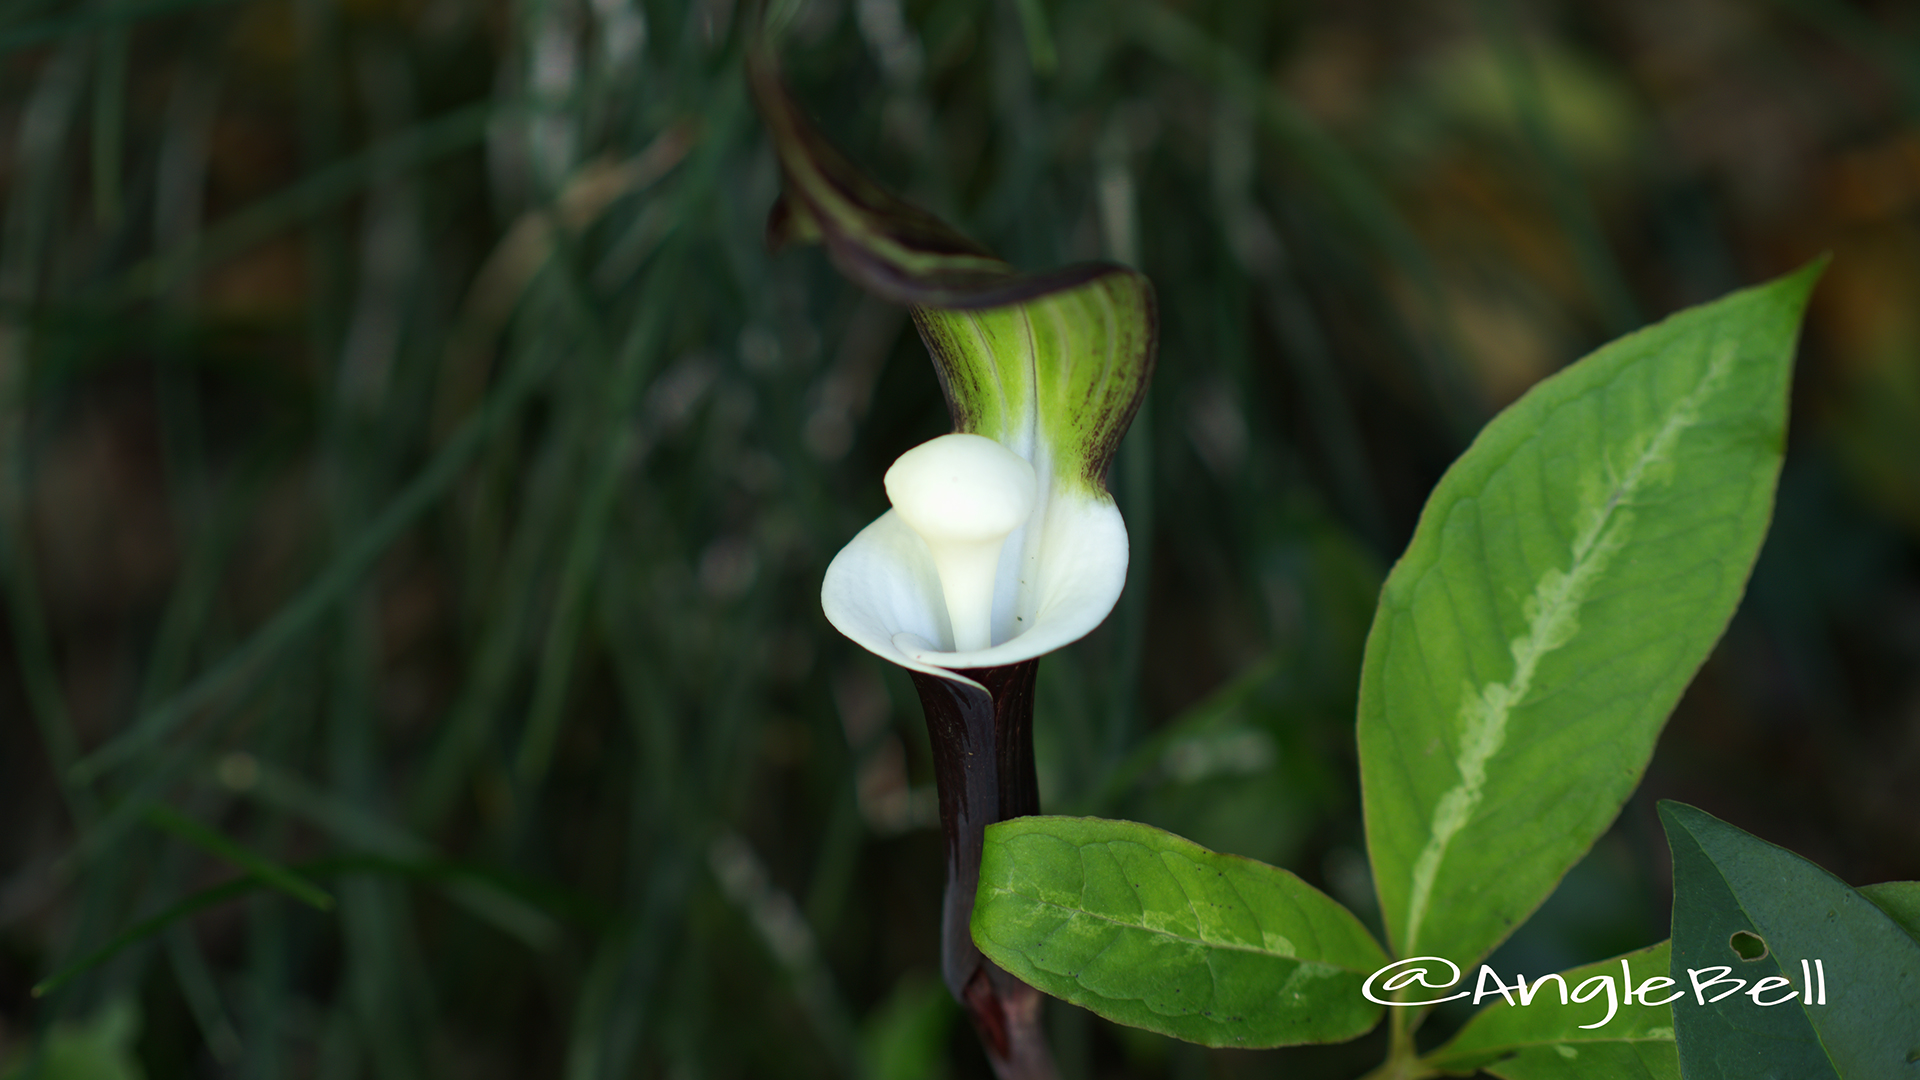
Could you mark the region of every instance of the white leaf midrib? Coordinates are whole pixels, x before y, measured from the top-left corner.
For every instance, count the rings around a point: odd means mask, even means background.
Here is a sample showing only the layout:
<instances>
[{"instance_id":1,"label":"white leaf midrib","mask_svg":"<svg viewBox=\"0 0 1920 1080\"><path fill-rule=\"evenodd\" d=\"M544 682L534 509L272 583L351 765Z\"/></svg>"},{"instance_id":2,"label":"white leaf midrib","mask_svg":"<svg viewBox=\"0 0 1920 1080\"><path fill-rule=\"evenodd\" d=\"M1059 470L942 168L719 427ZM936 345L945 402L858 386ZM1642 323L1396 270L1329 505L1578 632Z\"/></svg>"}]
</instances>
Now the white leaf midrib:
<instances>
[{"instance_id":1,"label":"white leaf midrib","mask_svg":"<svg viewBox=\"0 0 1920 1080\"><path fill-rule=\"evenodd\" d=\"M1459 713L1461 735L1454 761L1460 780L1436 801L1427 839L1412 866L1403 948L1408 956L1419 953L1418 941L1439 869L1454 837L1467 825L1483 797L1487 764L1505 743L1509 716L1528 696L1539 663L1549 653L1565 645L1577 631L1579 610L1593 582L1625 543L1632 515L1629 505L1654 468L1670 459L1681 434L1700 423L1700 407L1727 377L1736 351L1733 341L1712 344L1708 363L1697 385L1680 401L1626 471L1611 484L1603 504L1589 508L1588 519L1575 533L1568 570L1550 569L1538 580L1522 611L1528 613L1526 630L1508 643L1515 670L1507 682L1487 684L1476 693L1469 687Z\"/></svg>"},{"instance_id":2,"label":"white leaf midrib","mask_svg":"<svg viewBox=\"0 0 1920 1080\"><path fill-rule=\"evenodd\" d=\"M1284 954L1260 947L1210 940L1155 928L1113 916L1058 902L1014 889L990 886L996 895L1017 897L1052 910L1065 913L1068 917L1093 920L1120 928L1164 937L1187 944L1213 949L1249 953L1273 959L1288 960L1301 964L1313 964L1356 973L1362 969L1348 967L1333 960L1308 958L1295 954Z\"/></svg>"}]
</instances>

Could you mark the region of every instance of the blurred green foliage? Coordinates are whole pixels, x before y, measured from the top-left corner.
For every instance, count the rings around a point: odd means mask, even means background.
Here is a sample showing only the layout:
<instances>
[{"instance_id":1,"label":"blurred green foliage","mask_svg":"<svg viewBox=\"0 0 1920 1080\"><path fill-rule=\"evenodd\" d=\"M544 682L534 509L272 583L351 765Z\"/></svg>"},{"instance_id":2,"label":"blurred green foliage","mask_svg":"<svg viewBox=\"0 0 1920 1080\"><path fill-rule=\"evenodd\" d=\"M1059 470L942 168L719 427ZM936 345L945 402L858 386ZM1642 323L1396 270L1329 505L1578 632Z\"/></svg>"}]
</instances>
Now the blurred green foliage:
<instances>
[{"instance_id":1,"label":"blurred green foliage","mask_svg":"<svg viewBox=\"0 0 1920 1080\"><path fill-rule=\"evenodd\" d=\"M135 1057L134 1046L140 1027L139 1009L124 997L110 1002L84 1024L59 1023L46 1032L35 1055L30 1067L23 1061L4 1074L9 1080L35 1075L51 1080L142 1080L146 1075Z\"/></svg>"},{"instance_id":2,"label":"blurred green foliage","mask_svg":"<svg viewBox=\"0 0 1920 1080\"><path fill-rule=\"evenodd\" d=\"M114 1016L139 1001L138 1057L148 1077L796 1077L984 1074L970 1034L927 988L935 972L941 857L921 723L905 678L830 633L815 599L825 561L884 505L878 477L900 451L947 428L936 384L901 310L858 295L814 251L766 255L761 228L778 176L741 84L741 0L5 0L0 17L0 566L6 597L0 709L0 1058L53 1077L76 1032L133 1032ZM1164 331L1158 381L1111 478L1136 548L1127 596L1102 631L1042 665L1038 743L1048 808L1134 818L1286 867L1367 911L1351 722L1359 652L1378 586L1435 478L1487 416L1537 379L1626 327L1835 251L1811 315L1778 522L1742 616L1687 700L1622 821L1496 965L1532 972L1567 967L1663 937L1668 880L1651 797L1679 796L1860 882L1920 876L1920 304L1920 26L1906 5L1809 0L1275 4L1257 0L809 0L793 3L785 59L794 90L849 153L1028 270L1104 255L1135 263L1157 283ZM1056 1008L1053 1032L1069 1078L1268 1074L1282 1061L1175 1045ZM294 872L337 901L328 913L243 881L225 849ZM1279 1052L1291 1076L1353 1077L1381 1056L1369 1044ZM29 989L143 925L132 944L36 1000ZM224 849L154 828L154 808L224 833Z\"/></svg>"}]
</instances>

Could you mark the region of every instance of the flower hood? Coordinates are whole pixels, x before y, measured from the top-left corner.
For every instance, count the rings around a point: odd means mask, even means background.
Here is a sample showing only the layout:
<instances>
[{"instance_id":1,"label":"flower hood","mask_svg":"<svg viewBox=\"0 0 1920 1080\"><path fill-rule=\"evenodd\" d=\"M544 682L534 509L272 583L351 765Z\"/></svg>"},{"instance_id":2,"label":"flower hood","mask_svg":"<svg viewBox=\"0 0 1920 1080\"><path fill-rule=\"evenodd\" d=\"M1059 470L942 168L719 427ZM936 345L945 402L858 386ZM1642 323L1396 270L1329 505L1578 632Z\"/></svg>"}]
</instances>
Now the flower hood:
<instances>
[{"instance_id":1,"label":"flower hood","mask_svg":"<svg viewBox=\"0 0 1920 1080\"><path fill-rule=\"evenodd\" d=\"M990 647L954 652L940 577L927 543L892 510L861 531L830 564L822 587L823 610L835 628L875 654L915 671L980 686L961 672L1029 660L1085 636L1111 611L1125 583L1128 549L1126 530L1104 480L1115 451L1143 397L1154 361L1157 327L1153 288L1140 273L1112 263L1082 264L1039 274L1021 274L934 215L886 191L822 137L786 91L771 52L758 45L748 51L748 79L782 168L783 193L767 220L770 243L819 240L841 272L876 295L907 304L935 363L956 432L989 437L1025 460L1034 470L1037 496L1026 522L1005 540L993 586Z\"/></svg>"},{"instance_id":2,"label":"flower hood","mask_svg":"<svg viewBox=\"0 0 1920 1080\"><path fill-rule=\"evenodd\" d=\"M933 356L957 431L989 437L1027 461L1035 472L1037 497L1026 522L1006 538L993 588L991 646L955 652L940 582L928 544L892 510L860 532L827 569L822 592L823 609L835 628L870 651L906 668L967 681L958 671L999 666L1034 658L1083 637L1105 618L1119 598L1127 574L1128 538L1118 509L1103 483L1109 463L1145 391L1153 360L1155 313L1151 288L1143 276L1119 266L1096 266L1047 282L1056 287L1018 301L980 308L914 308L915 323Z\"/></svg>"}]
</instances>

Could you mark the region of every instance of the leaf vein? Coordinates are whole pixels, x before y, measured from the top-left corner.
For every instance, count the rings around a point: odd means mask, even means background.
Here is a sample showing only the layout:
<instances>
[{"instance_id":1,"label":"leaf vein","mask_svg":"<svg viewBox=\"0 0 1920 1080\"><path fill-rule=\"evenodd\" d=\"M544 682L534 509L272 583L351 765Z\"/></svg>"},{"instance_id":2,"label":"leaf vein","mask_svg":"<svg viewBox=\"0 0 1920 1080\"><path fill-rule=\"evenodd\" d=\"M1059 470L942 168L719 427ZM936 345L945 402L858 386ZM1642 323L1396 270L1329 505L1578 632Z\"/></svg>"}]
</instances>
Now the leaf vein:
<instances>
[{"instance_id":1,"label":"leaf vein","mask_svg":"<svg viewBox=\"0 0 1920 1080\"><path fill-rule=\"evenodd\" d=\"M1299 964L1322 966L1350 973L1371 972L1370 968L1351 967L1329 959L1309 959L1294 955L1285 955L1263 948L1222 941L1217 943L1198 936L1191 937L1078 907L1074 907L1017 890L995 886L995 894L1017 897L1039 907L1062 913L1067 919L1082 918L1205 948L1247 953Z\"/></svg>"},{"instance_id":2,"label":"leaf vein","mask_svg":"<svg viewBox=\"0 0 1920 1080\"><path fill-rule=\"evenodd\" d=\"M1578 631L1578 614L1593 583L1626 543L1634 518L1632 499L1660 465L1671 462L1680 436L1700 423L1700 406L1725 380L1736 352L1732 341L1723 341L1712 348L1706 369L1693 389L1673 408L1624 473L1614 477L1602 506L1589 510L1575 532L1567 571L1551 568L1538 578L1522 609L1528 626L1509 645L1514 670L1506 682L1488 682L1476 690L1470 682L1459 711L1460 737L1454 760L1460 780L1435 801L1427 839L1413 862L1403 943L1408 956L1415 954L1440 867L1454 839L1472 819L1485 792L1487 765L1505 743L1510 713L1528 698L1538 666L1545 656L1568 643ZM1477 554L1483 563L1489 555L1483 542ZM1531 438L1513 453L1514 458L1535 441Z\"/></svg>"}]
</instances>

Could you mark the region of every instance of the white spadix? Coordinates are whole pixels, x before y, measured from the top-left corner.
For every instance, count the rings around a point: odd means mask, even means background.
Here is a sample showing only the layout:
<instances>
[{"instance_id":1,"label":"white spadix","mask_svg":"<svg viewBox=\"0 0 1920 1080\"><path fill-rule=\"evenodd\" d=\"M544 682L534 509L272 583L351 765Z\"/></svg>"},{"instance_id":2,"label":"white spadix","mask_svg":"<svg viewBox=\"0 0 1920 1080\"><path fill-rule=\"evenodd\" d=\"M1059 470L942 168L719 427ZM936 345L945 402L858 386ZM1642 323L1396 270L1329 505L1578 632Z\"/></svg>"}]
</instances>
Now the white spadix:
<instances>
[{"instance_id":1,"label":"white spadix","mask_svg":"<svg viewBox=\"0 0 1920 1080\"><path fill-rule=\"evenodd\" d=\"M940 582L956 651L969 652L989 648L997 571L1005 538L1027 522L1038 494L1034 470L1026 460L990 438L955 432L929 441L904 453L884 476L887 494L898 516L927 543Z\"/></svg>"}]
</instances>

